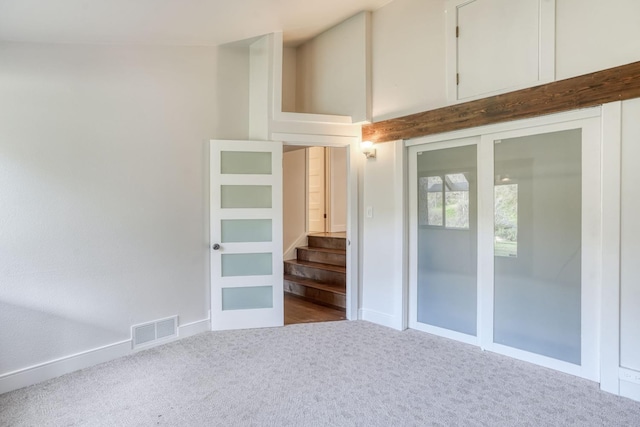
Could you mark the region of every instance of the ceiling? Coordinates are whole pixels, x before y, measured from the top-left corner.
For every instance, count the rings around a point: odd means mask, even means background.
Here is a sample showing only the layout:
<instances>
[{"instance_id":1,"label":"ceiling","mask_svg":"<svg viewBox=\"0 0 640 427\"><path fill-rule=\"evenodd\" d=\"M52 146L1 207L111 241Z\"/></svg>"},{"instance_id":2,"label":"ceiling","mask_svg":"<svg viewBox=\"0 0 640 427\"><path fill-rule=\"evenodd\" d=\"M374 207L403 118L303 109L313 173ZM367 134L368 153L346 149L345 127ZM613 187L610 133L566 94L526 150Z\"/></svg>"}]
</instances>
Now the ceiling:
<instances>
[{"instance_id":1,"label":"ceiling","mask_svg":"<svg viewBox=\"0 0 640 427\"><path fill-rule=\"evenodd\" d=\"M245 39L277 31L283 31L287 45L294 45L314 36L362 10L375 10L391 0L0 0L0 41L100 44L202 45L216 45Z\"/></svg>"}]
</instances>

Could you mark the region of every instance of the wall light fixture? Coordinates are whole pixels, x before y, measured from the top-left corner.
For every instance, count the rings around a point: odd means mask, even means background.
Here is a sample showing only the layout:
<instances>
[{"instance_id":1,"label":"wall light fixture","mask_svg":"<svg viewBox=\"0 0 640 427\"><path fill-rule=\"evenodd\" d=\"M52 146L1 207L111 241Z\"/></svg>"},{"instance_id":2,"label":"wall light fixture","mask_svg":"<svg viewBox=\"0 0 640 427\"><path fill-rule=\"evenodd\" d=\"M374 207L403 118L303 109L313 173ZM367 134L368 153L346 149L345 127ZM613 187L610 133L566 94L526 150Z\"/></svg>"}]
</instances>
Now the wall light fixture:
<instances>
[{"instance_id":1,"label":"wall light fixture","mask_svg":"<svg viewBox=\"0 0 640 427\"><path fill-rule=\"evenodd\" d=\"M371 141L362 141L360 145L363 153L367 159L376 158L376 150L374 147L374 143Z\"/></svg>"}]
</instances>

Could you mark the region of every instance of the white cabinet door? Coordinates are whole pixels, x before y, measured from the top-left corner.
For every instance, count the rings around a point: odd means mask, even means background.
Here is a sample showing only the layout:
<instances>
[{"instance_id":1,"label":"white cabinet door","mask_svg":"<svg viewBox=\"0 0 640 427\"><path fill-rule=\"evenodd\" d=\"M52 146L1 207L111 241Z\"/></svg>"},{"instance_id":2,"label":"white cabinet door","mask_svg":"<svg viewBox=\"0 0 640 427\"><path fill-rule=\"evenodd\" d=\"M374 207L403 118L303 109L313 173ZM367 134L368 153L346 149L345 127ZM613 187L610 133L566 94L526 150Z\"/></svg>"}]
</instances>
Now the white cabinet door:
<instances>
[{"instance_id":1,"label":"white cabinet door","mask_svg":"<svg viewBox=\"0 0 640 427\"><path fill-rule=\"evenodd\" d=\"M473 0L465 2L458 1L454 9L455 29L451 29L450 38L456 36L454 48L455 52L448 53L455 61L452 67L457 75L452 81L455 85L455 100L459 101L475 99L497 93L515 90L553 80L554 69L553 26L555 16L553 0Z\"/></svg>"},{"instance_id":2,"label":"white cabinet door","mask_svg":"<svg viewBox=\"0 0 640 427\"><path fill-rule=\"evenodd\" d=\"M270 141L230 141L212 140L210 145L211 247L211 323L214 330L283 326L283 261L282 238L282 143Z\"/></svg>"}]
</instances>

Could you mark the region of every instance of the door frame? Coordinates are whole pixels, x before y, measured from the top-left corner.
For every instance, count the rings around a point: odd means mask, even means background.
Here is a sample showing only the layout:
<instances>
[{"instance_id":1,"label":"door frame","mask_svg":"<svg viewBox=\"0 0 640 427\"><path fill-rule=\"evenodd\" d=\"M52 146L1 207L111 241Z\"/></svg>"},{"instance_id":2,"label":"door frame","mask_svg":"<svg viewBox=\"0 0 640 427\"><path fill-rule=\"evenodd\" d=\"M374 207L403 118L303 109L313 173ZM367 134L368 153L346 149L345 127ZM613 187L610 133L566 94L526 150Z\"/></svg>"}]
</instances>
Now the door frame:
<instances>
[{"instance_id":1,"label":"door frame","mask_svg":"<svg viewBox=\"0 0 640 427\"><path fill-rule=\"evenodd\" d=\"M358 237L359 223L358 214L359 166L362 155L359 145L360 137L332 136L327 136L307 141L289 140L283 137L283 146L290 146L347 148L347 210L346 233L347 244L346 249L346 267L347 271L346 278L346 304L345 315L348 320L358 320L359 282L359 256Z\"/></svg>"},{"instance_id":2,"label":"door frame","mask_svg":"<svg viewBox=\"0 0 640 427\"><path fill-rule=\"evenodd\" d=\"M602 292L603 222L603 182L601 162L603 144L601 134L601 107L587 109L517 121L489 125L419 138L404 142L408 149L409 193L409 265L407 287L409 294L415 280L415 268L417 261L417 248L413 224L417 223L415 207L417 203L414 199L416 183L411 182L415 174L415 152L427 145L429 150L470 144L472 139L477 140L478 156L478 326L476 337L433 327L428 332L480 346L484 350L491 351L595 381L600 381L600 355L605 351L600 344L602 336L600 313L604 302L600 296ZM487 192L487 188L493 187L493 140L503 138L551 132L577 128L588 128L589 132L583 133L583 213L587 208L598 213L582 226L583 247L596 247L590 253L591 257L586 261L584 253L582 271L583 281L590 279L591 285L586 292L588 296L586 300L583 291L581 312L583 329L592 328L588 335L583 333L582 344L583 348L593 349L593 357L583 361L581 366L493 343L493 322L482 320L493 313L493 252L485 248L493 247L493 191ZM405 313L405 318L410 327L415 327L411 317L415 310L416 298L410 297ZM598 150L593 150L589 158L584 159L585 133L587 138L593 138L588 143L597 145ZM592 193L585 202L585 189L588 185L592 187ZM585 261L591 263L585 267Z\"/></svg>"},{"instance_id":3,"label":"door frame","mask_svg":"<svg viewBox=\"0 0 640 427\"><path fill-rule=\"evenodd\" d=\"M417 190L417 164L414 160L418 152L422 152L475 145L479 152L480 136L471 137L411 146L408 150L408 181L409 249L408 300L407 323L410 328L452 339L469 344L480 345L478 334L480 322L478 317L476 336L417 322L417 277L414 270L418 263L417 252L417 240L415 232L417 231L417 213L418 203L416 198ZM480 176L480 159L478 154L477 161L477 180ZM478 213L480 210L480 198L478 193ZM478 234L480 234L480 222L478 217ZM478 305L478 314L481 309Z\"/></svg>"}]
</instances>

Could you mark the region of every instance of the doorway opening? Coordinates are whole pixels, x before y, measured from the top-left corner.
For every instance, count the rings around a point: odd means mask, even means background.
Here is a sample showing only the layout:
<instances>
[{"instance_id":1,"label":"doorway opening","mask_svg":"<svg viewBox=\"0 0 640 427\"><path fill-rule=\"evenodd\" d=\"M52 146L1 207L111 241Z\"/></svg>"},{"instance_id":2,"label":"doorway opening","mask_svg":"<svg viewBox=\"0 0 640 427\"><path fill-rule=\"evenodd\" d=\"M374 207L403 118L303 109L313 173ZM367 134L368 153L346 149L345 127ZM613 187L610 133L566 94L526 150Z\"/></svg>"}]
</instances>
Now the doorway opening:
<instances>
[{"instance_id":1,"label":"doorway opening","mask_svg":"<svg viewBox=\"0 0 640 427\"><path fill-rule=\"evenodd\" d=\"M346 319L347 235L346 231L348 202L347 197L348 147L285 146L283 157L283 241L284 263L284 324L290 324L342 320Z\"/></svg>"}]
</instances>

